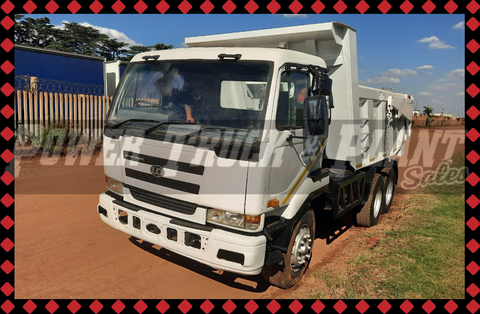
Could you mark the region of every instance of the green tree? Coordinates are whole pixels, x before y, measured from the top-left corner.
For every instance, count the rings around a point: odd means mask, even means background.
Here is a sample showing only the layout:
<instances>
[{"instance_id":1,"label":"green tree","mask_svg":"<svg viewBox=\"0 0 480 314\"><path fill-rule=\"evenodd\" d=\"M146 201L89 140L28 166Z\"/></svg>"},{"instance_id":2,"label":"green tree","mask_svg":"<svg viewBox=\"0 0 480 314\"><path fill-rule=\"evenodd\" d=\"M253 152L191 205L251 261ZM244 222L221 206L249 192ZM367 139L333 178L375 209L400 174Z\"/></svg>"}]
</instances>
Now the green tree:
<instances>
[{"instance_id":1,"label":"green tree","mask_svg":"<svg viewBox=\"0 0 480 314\"><path fill-rule=\"evenodd\" d=\"M33 28L26 22L28 21L22 20L24 16L25 15L15 15L14 18L15 22L14 33L14 39L16 44L19 44L30 45L32 41L33 33Z\"/></svg>"},{"instance_id":2,"label":"green tree","mask_svg":"<svg viewBox=\"0 0 480 314\"><path fill-rule=\"evenodd\" d=\"M54 26L55 25L50 24L50 19L46 17L43 18L33 19L32 20L36 34L35 43L34 45L40 47L46 47L51 43L55 41L55 35L57 31ZM29 19L31 18L26 18Z\"/></svg>"},{"instance_id":3,"label":"green tree","mask_svg":"<svg viewBox=\"0 0 480 314\"><path fill-rule=\"evenodd\" d=\"M54 25L50 24L50 19L46 17L36 19L28 17L23 20L23 15L18 15L14 17L16 21L15 30L15 42L19 44L23 44L38 47L45 47L55 40L56 29L55 29Z\"/></svg>"},{"instance_id":4,"label":"green tree","mask_svg":"<svg viewBox=\"0 0 480 314\"><path fill-rule=\"evenodd\" d=\"M158 43L152 46L144 46L140 45L132 46L127 48L127 43L110 38L93 27L86 26L73 22L70 23L64 22L62 29L51 24L49 18L45 17L35 19L19 14L14 15L15 23L15 43L67 52L96 56L102 56L109 60L130 60L136 54L152 50L161 50L173 48L173 45L166 45L162 43Z\"/></svg>"},{"instance_id":5,"label":"green tree","mask_svg":"<svg viewBox=\"0 0 480 314\"><path fill-rule=\"evenodd\" d=\"M100 50L100 42L108 39L108 36L100 33L100 31L88 26L84 26L74 22L68 23L63 22L64 29L58 42L64 47L65 51L82 54L89 55L99 55L98 51Z\"/></svg>"},{"instance_id":6,"label":"green tree","mask_svg":"<svg viewBox=\"0 0 480 314\"><path fill-rule=\"evenodd\" d=\"M156 50L161 50L172 49L175 47L172 45L166 45L162 43L158 43L152 46L152 48Z\"/></svg>"},{"instance_id":7,"label":"green tree","mask_svg":"<svg viewBox=\"0 0 480 314\"><path fill-rule=\"evenodd\" d=\"M433 112L433 108L429 106L424 106L423 109L423 113L427 115L426 124L426 126L430 126L433 121L432 117L431 119L431 115Z\"/></svg>"},{"instance_id":8,"label":"green tree","mask_svg":"<svg viewBox=\"0 0 480 314\"><path fill-rule=\"evenodd\" d=\"M423 109L423 113L427 115L428 116L430 116L433 112L433 108L429 106L424 106Z\"/></svg>"},{"instance_id":9,"label":"green tree","mask_svg":"<svg viewBox=\"0 0 480 314\"><path fill-rule=\"evenodd\" d=\"M125 54L128 50L124 48L128 45L126 42L122 42L115 39L109 39L111 38L103 40L100 44L99 53L99 54L104 57L108 60L110 61L119 59L121 55Z\"/></svg>"},{"instance_id":10,"label":"green tree","mask_svg":"<svg viewBox=\"0 0 480 314\"><path fill-rule=\"evenodd\" d=\"M130 61L136 54L149 51L153 49L152 48L151 46L147 46L137 45L135 46L130 46L128 51L126 53L126 57L122 58L122 60L125 60Z\"/></svg>"}]
</instances>

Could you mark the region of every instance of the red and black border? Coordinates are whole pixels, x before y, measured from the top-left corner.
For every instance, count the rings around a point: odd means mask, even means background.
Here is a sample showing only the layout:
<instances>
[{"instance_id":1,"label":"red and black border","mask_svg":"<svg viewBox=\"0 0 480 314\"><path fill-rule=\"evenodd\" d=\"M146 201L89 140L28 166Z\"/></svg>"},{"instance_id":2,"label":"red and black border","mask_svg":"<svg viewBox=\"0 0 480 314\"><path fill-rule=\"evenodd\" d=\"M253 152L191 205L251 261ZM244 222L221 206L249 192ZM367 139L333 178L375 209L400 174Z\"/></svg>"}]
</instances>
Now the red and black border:
<instances>
[{"instance_id":1,"label":"red and black border","mask_svg":"<svg viewBox=\"0 0 480 314\"><path fill-rule=\"evenodd\" d=\"M240 313L335 313L432 313L476 313L480 307L475 299L480 291L475 282L479 269L477 252L480 247L474 235L480 223L477 219L480 201L475 193L480 195L475 188L478 178L475 167L480 156L475 150L475 144L480 135L475 128L480 112L474 102L480 90L474 83L474 78L480 68L474 60L480 45L474 38L480 24L475 17L480 7L476 0L423 0L419 1L371 0L338 1L314 0L221 0L176 0L131 0L30 0L26 1L0 0L0 48L1 57L0 108L0 162L2 169L0 187L0 244L1 248L0 271L2 278L0 282L0 313L61 313L145 313ZM464 14L466 23L465 59L466 73L466 165L469 170L466 185L466 265L465 299L459 300L102 300L27 300L15 299L14 280L15 269L14 248L14 162L13 89L14 73L13 14L41 14L67 13L74 14L263 14L411 14Z\"/></svg>"}]
</instances>

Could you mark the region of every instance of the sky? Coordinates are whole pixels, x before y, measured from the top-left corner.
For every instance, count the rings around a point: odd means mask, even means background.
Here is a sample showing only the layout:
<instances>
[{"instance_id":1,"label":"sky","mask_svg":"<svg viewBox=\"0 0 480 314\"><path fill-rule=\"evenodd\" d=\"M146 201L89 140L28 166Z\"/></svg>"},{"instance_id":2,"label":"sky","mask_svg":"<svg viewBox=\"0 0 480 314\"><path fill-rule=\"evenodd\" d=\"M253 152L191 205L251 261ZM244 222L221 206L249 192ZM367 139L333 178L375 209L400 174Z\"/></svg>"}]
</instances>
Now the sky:
<instances>
[{"instance_id":1,"label":"sky","mask_svg":"<svg viewBox=\"0 0 480 314\"><path fill-rule=\"evenodd\" d=\"M275 15L271 14L265 15L256 14L250 15L175 15L171 14L163 15L136 14L114 15L68 15L55 14L47 16L52 24L60 26L63 21L78 23L96 28L113 38L127 42L132 45L138 44L147 46L162 43L178 48L183 47L184 38L187 37L253 30L336 21L344 23L357 30L357 44L360 84L378 88L391 88L398 92L410 94L417 100L416 109L422 111L424 106L431 106L437 112L449 113L463 117L465 110L464 100L465 96L465 16L460 14L444 15L329 15L325 14L315 15ZM39 15L28 15L33 18L44 17Z\"/></svg>"}]
</instances>

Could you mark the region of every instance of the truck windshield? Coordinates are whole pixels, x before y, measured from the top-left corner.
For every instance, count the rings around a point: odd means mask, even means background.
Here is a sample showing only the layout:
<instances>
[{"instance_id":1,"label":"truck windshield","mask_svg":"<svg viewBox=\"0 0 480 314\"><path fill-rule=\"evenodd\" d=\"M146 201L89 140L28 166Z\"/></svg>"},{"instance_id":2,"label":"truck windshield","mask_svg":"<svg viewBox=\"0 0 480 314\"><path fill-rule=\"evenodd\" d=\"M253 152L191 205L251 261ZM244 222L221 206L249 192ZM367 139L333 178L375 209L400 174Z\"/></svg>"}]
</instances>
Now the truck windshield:
<instances>
[{"instance_id":1,"label":"truck windshield","mask_svg":"<svg viewBox=\"0 0 480 314\"><path fill-rule=\"evenodd\" d=\"M259 137L262 129L266 110L265 105L272 73L272 63L240 61L235 62L221 61L184 61L180 62L142 62L130 64L125 73L114 100L108 119L106 129L115 125L121 128L131 128L147 130L156 124L162 125L149 131L153 134L173 130L189 133L194 126L211 130L232 130L248 132L250 139ZM121 123L129 119L129 123ZM186 123L179 126L180 121Z\"/></svg>"}]
</instances>

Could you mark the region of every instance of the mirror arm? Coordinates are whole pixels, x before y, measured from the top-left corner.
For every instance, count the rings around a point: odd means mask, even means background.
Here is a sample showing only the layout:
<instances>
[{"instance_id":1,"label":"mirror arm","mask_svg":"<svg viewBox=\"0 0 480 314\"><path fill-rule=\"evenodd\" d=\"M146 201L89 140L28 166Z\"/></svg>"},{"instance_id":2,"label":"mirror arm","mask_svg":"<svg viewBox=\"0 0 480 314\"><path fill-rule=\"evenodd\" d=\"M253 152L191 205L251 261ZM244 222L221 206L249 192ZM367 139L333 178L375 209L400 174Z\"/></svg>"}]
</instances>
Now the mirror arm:
<instances>
[{"instance_id":1,"label":"mirror arm","mask_svg":"<svg viewBox=\"0 0 480 314\"><path fill-rule=\"evenodd\" d=\"M292 141L293 137L294 138L306 139L307 138L295 136L291 134L290 134L288 138L286 140L289 144L289 146L293 148L295 151L295 152L301 163L304 168L307 168L307 166L303 160L302 160L301 156L298 152L295 146Z\"/></svg>"},{"instance_id":2,"label":"mirror arm","mask_svg":"<svg viewBox=\"0 0 480 314\"><path fill-rule=\"evenodd\" d=\"M294 138L297 139L310 139L307 137L295 136L291 134L286 140L286 141L290 143Z\"/></svg>"}]
</instances>

